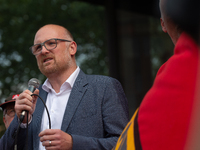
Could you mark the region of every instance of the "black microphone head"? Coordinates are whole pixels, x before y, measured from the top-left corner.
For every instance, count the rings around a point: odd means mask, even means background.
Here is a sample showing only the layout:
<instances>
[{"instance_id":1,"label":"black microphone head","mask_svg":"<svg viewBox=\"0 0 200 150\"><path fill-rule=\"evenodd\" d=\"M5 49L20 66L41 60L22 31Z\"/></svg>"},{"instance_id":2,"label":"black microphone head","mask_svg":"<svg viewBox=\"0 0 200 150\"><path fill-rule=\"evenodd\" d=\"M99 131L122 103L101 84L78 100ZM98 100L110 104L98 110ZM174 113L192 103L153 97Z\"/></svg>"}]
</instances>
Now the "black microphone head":
<instances>
[{"instance_id":1,"label":"black microphone head","mask_svg":"<svg viewBox=\"0 0 200 150\"><path fill-rule=\"evenodd\" d=\"M38 79L34 78L33 78L29 80L28 84L29 88L30 86L34 86L35 88L39 88L40 83Z\"/></svg>"}]
</instances>

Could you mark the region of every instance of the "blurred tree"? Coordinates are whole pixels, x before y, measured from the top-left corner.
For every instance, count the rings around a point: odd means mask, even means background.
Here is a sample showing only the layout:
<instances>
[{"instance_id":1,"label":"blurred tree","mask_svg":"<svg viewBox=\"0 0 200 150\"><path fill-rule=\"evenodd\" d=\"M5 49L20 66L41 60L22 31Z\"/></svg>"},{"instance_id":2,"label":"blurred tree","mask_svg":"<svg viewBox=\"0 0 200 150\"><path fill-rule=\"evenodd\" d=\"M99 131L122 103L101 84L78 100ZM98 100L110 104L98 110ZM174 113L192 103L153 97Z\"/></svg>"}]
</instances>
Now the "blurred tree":
<instances>
[{"instance_id":1,"label":"blurred tree","mask_svg":"<svg viewBox=\"0 0 200 150\"><path fill-rule=\"evenodd\" d=\"M6 128L5 127L3 121L3 113L0 113L0 138L2 136L5 131Z\"/></svg>"},{"instance_id":2,"label":"blurred tree","mask_svg":"<svg viewBox=\"0 0 200 150\"><path fill-rule=\"evenodd\" d=\"M1 98L7 96L12 92L21 92L26 85L29 79L33 77L39 78L42 81L44 81L44 77L39 71L34 57L29 50L29 48L33 43L35 32L43 25L51 23L62 25L69 29L78 45L77 61L79 66L87 73L95 73L108 75L108 71L106 66L107 62L105 55L105 51L104 16L104 9L98 6L92 7L88 4L80 2L73 2L65 0L43 0L37 1L25 0L13 1L7 0L1 2L0 11L1 16L0 21L0 67L1 71L0 78L0 87L1 89L0 94ZM91 68L95 65L95 69Z\"/></svg>"}]
</instances>

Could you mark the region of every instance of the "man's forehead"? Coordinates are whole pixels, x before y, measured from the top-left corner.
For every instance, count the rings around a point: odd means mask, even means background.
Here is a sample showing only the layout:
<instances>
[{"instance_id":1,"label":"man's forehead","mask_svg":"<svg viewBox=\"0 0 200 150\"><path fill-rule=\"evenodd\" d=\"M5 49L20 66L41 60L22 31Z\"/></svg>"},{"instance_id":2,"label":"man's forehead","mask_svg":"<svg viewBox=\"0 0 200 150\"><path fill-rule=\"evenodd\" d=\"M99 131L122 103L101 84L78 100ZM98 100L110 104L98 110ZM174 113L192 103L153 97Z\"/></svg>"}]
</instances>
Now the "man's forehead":
<instances>
[{"instance_id":1,"label":"man's forehead","mask_svg":"<svg viewBox=\"0 0 200 150\"><path fill-rule=\"evenodd\" d=\"M53 26L52 26L48 25L50 26L45 26L38 30L35 36L34 43L34 44L37 43L41 43L45 41L46 40L53 38L61 38L61 37L63 34L63 30L61 27Z\"/></svg>"}]
</instances>

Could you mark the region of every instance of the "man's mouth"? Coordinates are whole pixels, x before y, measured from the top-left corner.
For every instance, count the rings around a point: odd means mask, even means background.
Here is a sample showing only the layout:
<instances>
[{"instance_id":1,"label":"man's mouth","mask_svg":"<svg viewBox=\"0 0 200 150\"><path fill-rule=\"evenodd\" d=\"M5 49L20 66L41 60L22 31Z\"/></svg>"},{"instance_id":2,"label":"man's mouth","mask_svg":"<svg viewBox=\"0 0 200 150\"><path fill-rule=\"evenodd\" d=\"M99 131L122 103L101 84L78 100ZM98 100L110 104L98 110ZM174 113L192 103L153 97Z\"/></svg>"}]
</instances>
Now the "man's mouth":
<instances>
[{"instance_id":1,"label":"man's mouth","mask_svg":"<svg viewBox=\"0 0 200 150\"><path fill-rule=\"evenodd\" d=\"M46 60L45 58L43 62L47 62L53 59L51 58L46 58Z\"/></svg>"}]
</instances>

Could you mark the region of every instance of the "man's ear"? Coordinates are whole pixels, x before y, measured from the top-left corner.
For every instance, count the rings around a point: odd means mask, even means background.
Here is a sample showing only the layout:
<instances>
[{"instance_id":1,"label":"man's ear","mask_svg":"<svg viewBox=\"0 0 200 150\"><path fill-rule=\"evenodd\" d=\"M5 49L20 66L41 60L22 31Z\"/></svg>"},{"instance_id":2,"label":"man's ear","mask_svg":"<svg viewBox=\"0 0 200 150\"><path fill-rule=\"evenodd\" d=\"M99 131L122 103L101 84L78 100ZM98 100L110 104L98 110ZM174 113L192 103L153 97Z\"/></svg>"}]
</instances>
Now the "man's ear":
<instances>
[{"instance_id":1,"label":"man's ear","mask_svg":"<svg viewBox=\"0 0 200 150\"><path fill-rule=\"evenodd\" d=\"M163 32L167 33L167 28L166 30L165 24L162 18L160 18L161 25Z\"/></svg>"},{"instance_id":2,"label":"man's ear","mask_svg":"<svg viewBox=\"0 0 200 150\"><path fill-rule=\"evenodd\" d=\"M75 55L77 51L77 45L75 41L72 41L69 46L69 51L71 55Z\"/></svg>"}]
</instances>

